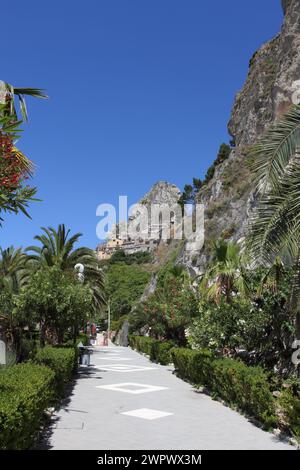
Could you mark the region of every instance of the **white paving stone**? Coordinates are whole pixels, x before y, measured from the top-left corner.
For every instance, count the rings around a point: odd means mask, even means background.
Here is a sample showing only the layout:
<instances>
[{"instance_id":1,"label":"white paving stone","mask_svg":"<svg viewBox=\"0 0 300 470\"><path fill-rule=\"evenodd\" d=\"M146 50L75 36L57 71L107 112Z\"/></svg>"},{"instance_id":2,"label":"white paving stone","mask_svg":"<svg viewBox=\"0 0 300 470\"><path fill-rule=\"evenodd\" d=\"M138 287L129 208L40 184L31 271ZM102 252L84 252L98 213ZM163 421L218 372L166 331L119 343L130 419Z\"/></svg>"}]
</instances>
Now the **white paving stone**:
<instances>
[{"instance_id":1,"label":"white paving stone","mask_svg":"<svg viewBox=\"0 0 300 470\"><path fill-rule=\"evenodd\" d=\"M111 361L131 361L134 359L130 358L125 358L114 356L110 356L112 357L103 357L99 359L100 361L104 360Z\"/></svg>"},{"instance_id":2,"label":"white paving stone","mask_svg":"<svg viewBox=\"0 0 300 470\"><path fill-rule=\"evenodd\" d=\"M123 415L149 420L154 420L173 415L173 413L165 412L164 412L157 410L145 408L140 408L142 409L138 409L126 412L120 413Z\"/></svg>"},{"instance_id":3,"label":"white paving stone","mask_svg":"<svg viewBox=\"0 0 300 470\"><path fill-rule=\"evenodd\" d=\"M154 367L144 367L132 365L122 364L112 364L110 365L96 365L95 368L106 371L125 372L138 372L152 370L156 370L156 368Z\"/></svg>"},{"instance_id":4,"label":"white paving stone","mask_svg":"<svg viewBox=\"0 0 300 470\"><path fill-rule=\"evenodd\" d=\"M98 386L95 388L103 389L125 393L137 395L140 394L149 393L158 391L167 390L168 388L166 387L149 385L137 383L118 383L120 384L115 384Z\"/></svg>"}]
</instances>

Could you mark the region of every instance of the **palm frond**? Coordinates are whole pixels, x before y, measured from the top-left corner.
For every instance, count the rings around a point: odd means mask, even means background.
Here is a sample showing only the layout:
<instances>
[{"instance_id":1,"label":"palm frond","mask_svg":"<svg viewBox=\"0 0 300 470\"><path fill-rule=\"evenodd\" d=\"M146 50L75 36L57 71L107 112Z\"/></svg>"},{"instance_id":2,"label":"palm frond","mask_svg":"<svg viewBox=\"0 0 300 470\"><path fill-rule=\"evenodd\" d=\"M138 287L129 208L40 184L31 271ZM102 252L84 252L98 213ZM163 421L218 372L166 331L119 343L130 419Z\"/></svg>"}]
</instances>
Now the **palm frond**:
<instances>
[{"instance_id":1,"label":"palm frond","mask_svg":"<svg viewBox=\"0 0 300 470\"><path fill-rule=\"evenodd\" d=\"M32 161L27 157L18 149L14 146L13 149L14 154L18 161L21 167L23 168L24 172L31 176L34 170L34 165Z\"/></svg>"},{"instance_id":2,"label":"palm frond","mask_svg":"<svg viewBox=\"0 0 300 470\"><path fill-rule=\"evenodd\" d=\"M246 249L256 263L271 265L276 257L284 250L291 255L296 254L300 233L300 155L291 159L287 169L275 188L270 192L268 192L261 198L257 207L250 216L249 221L249 228L245 243Z\"/></svg>"},{"instance_id":3,"label":"palm frond","mask_svg":"<svg viewBox=\"0 0 300 470\"><path fill-rule=\"evenodd\" d=\"M251 154L254 162L252 168L255 174L256 185L259 193L263 194L271 189L277 187L290 160L295 154L300 146L300 106L293 106L287 114L278 122L259 140L257 144L252 147Z\"/></svg>"},{"instance_id":4,"label":"palm frond","mask_svg":"<svg viewBox=\"0 0 300 470\"><path fill-rule=\"evenodd\" d=\"M17 112L15 104L14 96L17 96L19 100L21 114L23 121L28 121L28 116L26 103L25 96L30 96L35 98L46 99L49 97L46 94L43 89L35 88L27 88L15 87L8 83L4 83L6 90L8 99L5 108L5 114L11 116L17 120Z\"/></svg>"}]
</instances>

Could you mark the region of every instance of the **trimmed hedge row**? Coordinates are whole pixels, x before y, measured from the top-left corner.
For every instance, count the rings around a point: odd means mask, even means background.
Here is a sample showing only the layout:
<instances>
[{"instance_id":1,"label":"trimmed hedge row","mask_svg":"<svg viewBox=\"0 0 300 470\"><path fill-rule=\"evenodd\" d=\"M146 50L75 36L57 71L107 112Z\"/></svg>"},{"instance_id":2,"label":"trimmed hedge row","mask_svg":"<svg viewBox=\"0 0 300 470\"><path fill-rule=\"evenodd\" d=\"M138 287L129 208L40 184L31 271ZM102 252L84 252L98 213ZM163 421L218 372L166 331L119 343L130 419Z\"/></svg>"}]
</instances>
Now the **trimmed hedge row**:
<instances>
[{"instance_id":1,"label":"trimmed hedge row","mask_svg":"<svg viewBox=\"0 0 300 470\"><path fill-rule=\"evenodd\" d=\"M34 361L38 364L44 365L50 368L54 373L54 384L57 395L61 396L64 392L65 386L70 380L74 371L76 370L78 361L78 354L76 348L62 347L52 347L48 346L38 350Z\"/></svg>"},{"instance_id":2,"label":"trimmed hedge row","mask_svg":"<svg viewBox=\"0 0 300 470\"><path fill-rule=\"evenodd\" d=\"M60 347L49 347L39 349L33 361L16 365L12 367L0 369L0 449L18 450L28 448L32 442L35 433L42 421L44 410L50 406L57 398L63 394L66 384L71 378L74 371L77 366L77 350L74 348Z\"/></svg>"},{"instance_id":3,"label":"trimmed hedge row","mask_svg":"<svg viewBox=\"0 0 300 470\"><path fill-rule=\"evenodd\" d=\"M183 379L197 386L203 386L208 388L213 396L220 398L232 407L237 408L256 418L268 429L277 426L292 433L296 439L300 441L300 393L296 394L291 388L285 389L281 392L279 398L274 398L268 375L261 367L250 367L238 360L227 358L217 358L210 350L193 350L185 348L175 348L172 342L160 342L149 337L137 336L129 336L129 343L132 348L149 356L151 360L163 364L173 362L178 375Z\"/></svg>"},{"instance_id":4,"label":"trimmed hedge row","mask_svg":"<svg viewBox=\"0 0 300 470\"><path fill-rule=\"evenodd\" d=\"M275 409L275 400L272 394L266 373L259 367L250 367L239 361L233 359L225 358L217 359L208 351L196 351L182 348L174 349L171 352L174 365L177 371L179 376L195 384L208 387L212 394L222 399L231 406L237 407L261 421L269 429L277 423Z\"/></svg>"},{"instance_id":5,"label":"trimmed hedge row","mask_svg":"<svg viewBox=\"0 0 300 470\"><path fill-rule=\"evenodd\" d=\"M163 365L167 365L172 362L171 353L170 355L171 350L176 345L171 341L165 341L163 342L149 337L143 336L137 336L129 335L129 344L132 348L149 356L151 361L159 363Z\"/></svg>"},{"instance_id":6,"label":"trimmed hedge row","mask_svg":"<svg viewBox=\"0 0 300 470\"><path fill-rule=\"evenodd\" d=\"M40 425L42 420L43 412L49 405L54 396L53 391L55 373L44 366L28 363L23 363L7 368L0 369L0 449L5 450L18 450L28 448L32 441L34 434Z\"/></svg>"}]
</instances>

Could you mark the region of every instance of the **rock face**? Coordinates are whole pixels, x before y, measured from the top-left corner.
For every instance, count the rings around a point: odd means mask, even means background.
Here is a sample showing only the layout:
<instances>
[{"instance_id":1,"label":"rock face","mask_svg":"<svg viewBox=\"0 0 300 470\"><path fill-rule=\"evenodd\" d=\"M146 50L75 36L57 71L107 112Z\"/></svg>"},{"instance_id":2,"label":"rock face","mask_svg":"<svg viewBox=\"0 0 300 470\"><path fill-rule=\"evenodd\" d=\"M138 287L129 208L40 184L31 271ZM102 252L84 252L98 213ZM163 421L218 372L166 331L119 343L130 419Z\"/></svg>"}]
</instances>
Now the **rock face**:
<instances>
[{"instance_id":1,"label":"rock face","mask_svg":"<svg viewBox=\"0 0 300 470\"><path fill-rule=\"evenodd\" d=\"M182 262L196 273L203 271L208 260L208 248L210 241L221 237L231 240L237 240L242 237L245 232L247 217L254 203L252 191L252 176L249 167L249 148L291 105L296 100L300 98L300 0L282 0L282 5L285 16L281 31L276 37L265 44L255 53L250 61L248 77L243 88L236 96L228 126L229 132L233 139L234 147L229 158L218 166L211 181L200 190L197 202L204 204L206 209L205 238L205 247L197 256L193 255L193 259L183 250L178 262Z\"/></svg>"},{"instance_id":2,"label":"rock face","mask_svg":"<svg viewBox=\"0 0 300 470\"><path fill-rule=\"evenodd\" d=\"M181 193L179 189L176 185L164 181L160 181L153 185L149 192L138 202L139 205L146 206L148 211L149 217L149 230L153 226L152 219L152 206L167 206L171 209L174 205L178 203ZM130 231L131 226L135 227L134 226L136 222L136 216L130 216L128 223L128 230ZM139 213L138 211L137 217Z\"/></svg>"},{"instance_id":3,"label":"rock face","mask_svg":"<svg viewBox=\"0 0 300 470\"><path fill-rule=\"evenodd\" d=\"M282 3L282 7L284 12L285 15L287 11L287 10L291 4L293 0L282 0L281 3Z\"/></svg>"},{"instance_id":4,"label":"rock face","mask_svg":"<svg viewBox=\"0 0 300 470\"><path fill-rule=\"evenodd\" d=\"M281 32L275 38L263 45L261 49L255 53L250 61L249 73L245 85L236 98L228 128L230 133L234 138L237 146L249 145L254 142L265 129L286 111L291 104L293 92L300 87L299 83L295 83L300 79L300 0L286 0L282 2L285 17Z\"/></svg>"},{"instance_id":5,"label":"rock face","mask_svg":"<svg viewBox=\"0 0 300 470\"><path fill-rule=\"evenodd\" d=\"M134 254L140 252L152 252L156 251L161 243L159 236L151 238L145 238L143 232L137 233L135 231L135 227L139 225L138 220L139 211L135 216L130 216L129 218L127 227L129 236L125 239L120 236L116 238L115 235L106 242L98 246L96 250L99 259L106 260L110 258L117 250L121 249L127 254ZM153 225L151 218L151 205L163 205L167 206L171 209L174 205L178 203L181 193L179 189L176 185L164 181L160 181L154 184L150 190L137 204L147 207L149 215L149 227L146 228L148 233ZM118 231L122 230L122 224L118 224ZM131 235L132 231L136 234Z\"/></svg>"},{"instance_id":6,"label":"rock face","mask_svg":"<svg viewBox=\"0 0 300 470\"><path fill-rule=\"evenodd\" d=\"M164 181L160 181L153 185L149 192L139 201L140 204L144 204L148 205L153 204L167 204L170 206L177 203L181 195L180 189L175 185Z\"/></svg>"}]
</instances>

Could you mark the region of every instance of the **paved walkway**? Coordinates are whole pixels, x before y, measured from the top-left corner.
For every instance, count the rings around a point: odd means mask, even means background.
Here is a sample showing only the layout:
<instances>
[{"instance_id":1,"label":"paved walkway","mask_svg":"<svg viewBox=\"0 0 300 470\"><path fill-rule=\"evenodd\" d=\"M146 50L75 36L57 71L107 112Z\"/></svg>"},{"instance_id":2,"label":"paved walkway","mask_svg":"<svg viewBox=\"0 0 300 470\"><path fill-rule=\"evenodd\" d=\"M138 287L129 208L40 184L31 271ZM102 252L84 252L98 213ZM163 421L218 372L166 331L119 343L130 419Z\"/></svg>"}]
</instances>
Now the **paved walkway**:
<instances>
[{"instance_id":1,"label":"paved walkway","mask_svg":"<svg viewBox=\"0 0 300 470\"><path fill-rule=\"evenodd\" d=\"M120 449L124 450L141 449L159 450L164 449L193 450L220 449L265 449L271 450L294 449L287 444L280 441L270 433L265 432L251 424L247 419L205 395L196 391L192 386L172 375L172 368L153 364L146 358L128 348L114 347L96 348L91 361L93 365L89 368L80 367L79 376L71 395L60 411L54 417L53 423L48 433L44 447L55 449Z\"/></svg>"}]
</instances>

